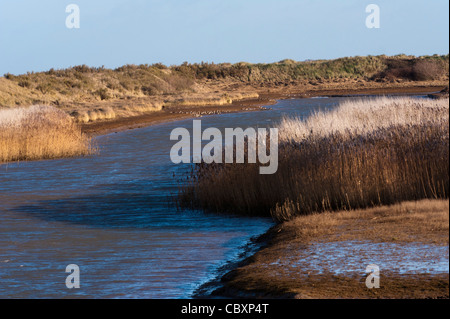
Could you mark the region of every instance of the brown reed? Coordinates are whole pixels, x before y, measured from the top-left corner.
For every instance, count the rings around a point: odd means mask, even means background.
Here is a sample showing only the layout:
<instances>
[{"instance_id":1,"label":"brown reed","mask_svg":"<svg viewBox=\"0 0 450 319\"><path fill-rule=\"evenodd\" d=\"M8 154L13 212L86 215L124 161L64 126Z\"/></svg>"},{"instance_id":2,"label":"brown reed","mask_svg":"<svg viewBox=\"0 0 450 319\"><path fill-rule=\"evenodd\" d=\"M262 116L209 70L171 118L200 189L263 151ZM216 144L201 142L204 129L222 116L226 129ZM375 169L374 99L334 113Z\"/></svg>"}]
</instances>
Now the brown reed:
<instances>
[{"instance_id":1,"label":"brown reed","mask_svg":"<svg viewBox=\"0 0 450 319\"><path fill-rule=\"evenodd\" d=\"M279 169L274 175L259 175L259 164L198 164L180 189L179 202L182 207L194 207L210 211L227 212L248 215L271 216L277 221L291 220L294 216L318 212L357 209L427 198L448 198L449 186L449 154L448 99L437 104L433 101L416 99L385 99L361 101L349 108L345 103L334 112L315 114L304 122L295 119L285 120L280 125ZM347 125L336 122L337 116L348 120ZM356 118L354 112L358 110Z\"/></svg>"},{"instance_id":2,"label":"brown reed","mask_svg":"<svg viewBox=\"0 0 450 319\"><path fill-rule=\"evenodd\" d=\"M92 139L81 132L80 126L75 123L69 115L62 111L50 106L40 106L36 105L27 108L23 107L17 108L0 110L0 163L13 161L24 160L50 159L83 155L87 155L96 152Z\"/></svg>"}]
</instances>

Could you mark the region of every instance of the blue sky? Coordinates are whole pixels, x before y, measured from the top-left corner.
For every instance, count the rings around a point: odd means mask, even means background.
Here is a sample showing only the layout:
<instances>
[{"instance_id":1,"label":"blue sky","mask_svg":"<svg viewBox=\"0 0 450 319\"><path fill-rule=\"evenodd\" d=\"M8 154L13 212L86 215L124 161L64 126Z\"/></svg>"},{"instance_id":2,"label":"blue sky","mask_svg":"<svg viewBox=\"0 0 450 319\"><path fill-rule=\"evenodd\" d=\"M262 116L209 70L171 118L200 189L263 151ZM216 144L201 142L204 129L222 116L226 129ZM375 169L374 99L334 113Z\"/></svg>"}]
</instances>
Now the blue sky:
<instances>
[{"instance_id":1,"label":"blue sky","mask_svg":"<svg viewBox=\"0 0 450 319\"><path fill-rule=\"evenodd\" d=\"M62 68L83 64L113 68L126 64L156 63L161 62L168 65L190 62L274 62L287 58L296 60L317 59L328 59L347 56L388 54L393 55L402 53L416 55L448 54L449 50L449 0L268 0L39 0L0 0L0 75L9 72L14 74ZM381 27L377 29L368 29L365 24L366 16L365 7L373 2L381 8ZM68 4L77 4L80 9L80 29L66 29L65 21L68 14L65 10Z\"/></svg>"}]
</instances>

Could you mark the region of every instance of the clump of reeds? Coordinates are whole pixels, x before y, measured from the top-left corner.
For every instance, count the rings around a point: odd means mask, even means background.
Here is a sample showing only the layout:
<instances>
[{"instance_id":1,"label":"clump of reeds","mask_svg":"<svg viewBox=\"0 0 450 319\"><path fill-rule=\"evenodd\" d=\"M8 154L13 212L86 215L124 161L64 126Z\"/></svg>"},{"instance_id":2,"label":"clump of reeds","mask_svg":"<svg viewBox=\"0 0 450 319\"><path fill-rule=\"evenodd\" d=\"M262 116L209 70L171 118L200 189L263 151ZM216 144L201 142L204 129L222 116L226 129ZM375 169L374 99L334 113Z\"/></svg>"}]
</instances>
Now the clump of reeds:
<instances>
[{"instance_id":1,"label":"clump of reeds","mask_svg":"<svg viewBox=\"0 0 450 319\"><path fill-rule=\"evenodd\" d=\"M255 92L241 92L243 93L236 92L231 93L226 93L219 95L214 93L204 94L200 96L186 96L179 100L175 101L174 104L182 106L207 106L228 105L234 102L243 100L254 99L259 98L259 94Z\"/></svg>"},{"instance_id":2,"label":"clump of reeds","mask_svg":"<svg viewBox=\"0 0 450 319\"><path fill-rule=\"evenodd\" d=\"M334 111L314 114L305 121L297 119L284 119L279 127L280 139L278 171L272 175L259 175L259 163L197 165L181 189L179 199L181 206L190 206L207 210L252 215L272 216L277 221L287 220L299 215L322 211L355 209L396 203L401 201L428 198L448 198L449 184L449 109L448 100L439 101L407 98L397 99L382 98L344 103Z\"/></svg>"},{"instance_id":3,"label":"clump of reeds","mask_svg":"<svg viewBox=\"0 0 450 319\"><path fill-rule=\"evenodd\" d=\"M83 123L93 122L101 120L108 120L113 119L116 117L116 113L111 107L107 107L105 108L98 108L91 110L80 110L74 111L70 114L76 122Z\"/></svg>"},{"instance_id":4,"label":"clump of reeds","mask_svg":"<svg viewBox=\"0 0 450 319\"><path fill-rule=\"evenodd\" d=\"M436 100L412 98L397 98L379 97L377 98L369 98L362 100L347 100L341 103L338 108L328 112L318 112L312 115L303 121L294 117L282 119L279 129L280 142L289 142L298 143L305 139L314 137L319 138L326 137L333 133L338 133L346 135L362 135L373 132L382 128L386 128L394 126L438 124L449 120L449 111L448 100Z\"/></svg>"},{"instance_id":5,"label":"clump of reeds","mask_svg":"<svg viewBox=\"0 0 450 319\"><path fill-rule=\"evenodd\" d=\"M96 151L92 143L92 139L81 132L81 128L75 123L69 115L62 111L50 106L40 106L37 105L26 108L22 107L17 108L0 110L0 163L5 162L21 160L26 160L49 159L91 154Z\"/></svg>"}]
</instances>

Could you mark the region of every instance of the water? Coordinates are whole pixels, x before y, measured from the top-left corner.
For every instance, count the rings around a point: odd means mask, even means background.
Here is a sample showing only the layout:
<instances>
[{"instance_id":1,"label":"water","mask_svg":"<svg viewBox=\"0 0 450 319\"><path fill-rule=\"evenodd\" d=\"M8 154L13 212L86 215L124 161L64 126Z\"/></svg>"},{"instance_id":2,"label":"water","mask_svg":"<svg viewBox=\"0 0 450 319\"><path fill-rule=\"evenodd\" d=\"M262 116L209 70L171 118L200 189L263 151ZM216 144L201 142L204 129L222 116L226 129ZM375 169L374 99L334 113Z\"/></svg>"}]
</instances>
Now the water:
<instances>
[{"instance_id":1,"label":"water","mask_svg":"<svg viewBox=\"0 0 450 319\"><path fill-rule=\"evenodd\" d=\"M368 241L339 241L337 242L315 242L298 249L298 247L292 247L288 248L292 253L287 258L277 261L277 266L283 267L283 269L293 269L297 274L300 268L303 273L314 274L322 274L345 275L356 273L365 275L367 266L371 264L375 264L385 271L403 275L408 274L444 274L449 272L449 246L434 245L419 243L401 243L389 242L379 243Z\"/></svg>"},{"instance_id":2,"label":"water","mask_svg":"<svg viewBox=\"0 0 450 319\"><path fill-rule=\"evenodd\" d=\"M171 130L176 127L192 128L192 120L185 120L97 137L100 153L96 156L58 160L16 163L0 166L0 298L189 298L198 286L216 276L218 268L228 261L236 260L249 239L266 231L272 224L271 219L228 216L192 211L180 212L168 204L178 188L176 176L188 168L187 164L175 165L170 162L169 151L174 142L169 140ZM268 111L202 117L202 127L258 127L272 126L284 115L308 116L311 112L335 107L339 98L283 100ZM66 289L66 267L69 263L80 266L81 289Z\"/></svg>"}]
</instances>

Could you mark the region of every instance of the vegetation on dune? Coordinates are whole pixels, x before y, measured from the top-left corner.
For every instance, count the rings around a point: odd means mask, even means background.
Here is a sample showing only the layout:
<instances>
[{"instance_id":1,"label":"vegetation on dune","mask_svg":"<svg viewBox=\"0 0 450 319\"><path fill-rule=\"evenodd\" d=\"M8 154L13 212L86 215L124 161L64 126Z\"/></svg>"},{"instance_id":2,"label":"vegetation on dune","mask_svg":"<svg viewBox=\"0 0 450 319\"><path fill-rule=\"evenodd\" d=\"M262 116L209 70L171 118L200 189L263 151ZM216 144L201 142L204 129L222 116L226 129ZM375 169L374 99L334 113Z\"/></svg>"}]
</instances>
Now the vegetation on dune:
<instances>
[{"instance_id":1,"label":"vegetation on dune","mask_svg":"<svg viewBox=\"0 0 450 319\"><path fill-rule=\"evenodd\" d=\"M317 212L356 209L426 198L448 198L449 186L449 100L433 100L400 98L384 98L345 103L332 112L314 114L308 120L286 119L280 124L279 169L274 175L259 175L259 164L199 164L181 187L178 201L182 207L193 207L222 212L229 212L248 215L272 216L277 221L289 220L296 216Z\"/></svg>"},{"instance_id":2,"label":"vegetation on dune","mask_svg":"<svg viewBox=\"0 0 450 319\"><path fill-rule=\"evenodd\" d=\"M301 81L338 79L349 78L370 81L392 81L400 79L408 81L448 80L449 64L449 55L442 55L418 57L400 55L395 57L381 56L353 57L328 60L298 62L291 60L284 60L277 63L265 64L238 63L234 64L224 63L220 64L208 63L190 64L186 62L181 65L168 67L159 63L151 65L126 65L113 70L102 67L98 68L83 65L61 70L52 69L46 72L30 73L19 75L5 74L0 84L0 106L30 105L40 103L52 104L57 107L62 103L68 102L117 100L139 97L161 97L185 93L208 93L198 89L199 84L205 84L208 91L208 80L214 83L226 80L243 84L291 83Z\"/></svg>"},{"instance_id":3,"label":"vegetation on dune","mask_svg":"<svg viewBox=\"0 0 450 319\"><path fill-rule=\"evenodd\" d=\"M321 80L343 78L359 78L367 80L385 79L389 80L393 77L416 81L439 79L448 75L449 67L449 56L430 56L416 57L400 55L395 57L381 56L353 57L325 60L298 62L291 60L283 60L277 63L263 64L240 63L234 64L210 64L206 63L198 64L184 64L180 66L173 67L173 69L191 78L198 79L210 79L214 80L230 78L250 83L309 80Z\"/></svg>"},{"instance_id":4,"label":"vegetation on dune","mask_svg":"<svg viewBox=\"0 0 450 319\"><path fill-rule=\"evenodd\" d=\"M41 96L46 96L50 98L63 101L67 100L98 101L125 98L129 97L171 94L188 91L192 91L193 80L185 76L179 74L159 65L127 65L113 70L102 67L98 68L90 67L83 65L61 70L56 70L52 69L46 72L33 73L33 72L17 76L10 74L5 74L5 78L16 83L19 87L27 89L32 92L36 93L36 97ZM0 100L0 105L9 102Z\"/></svg>"}]
</instances>

